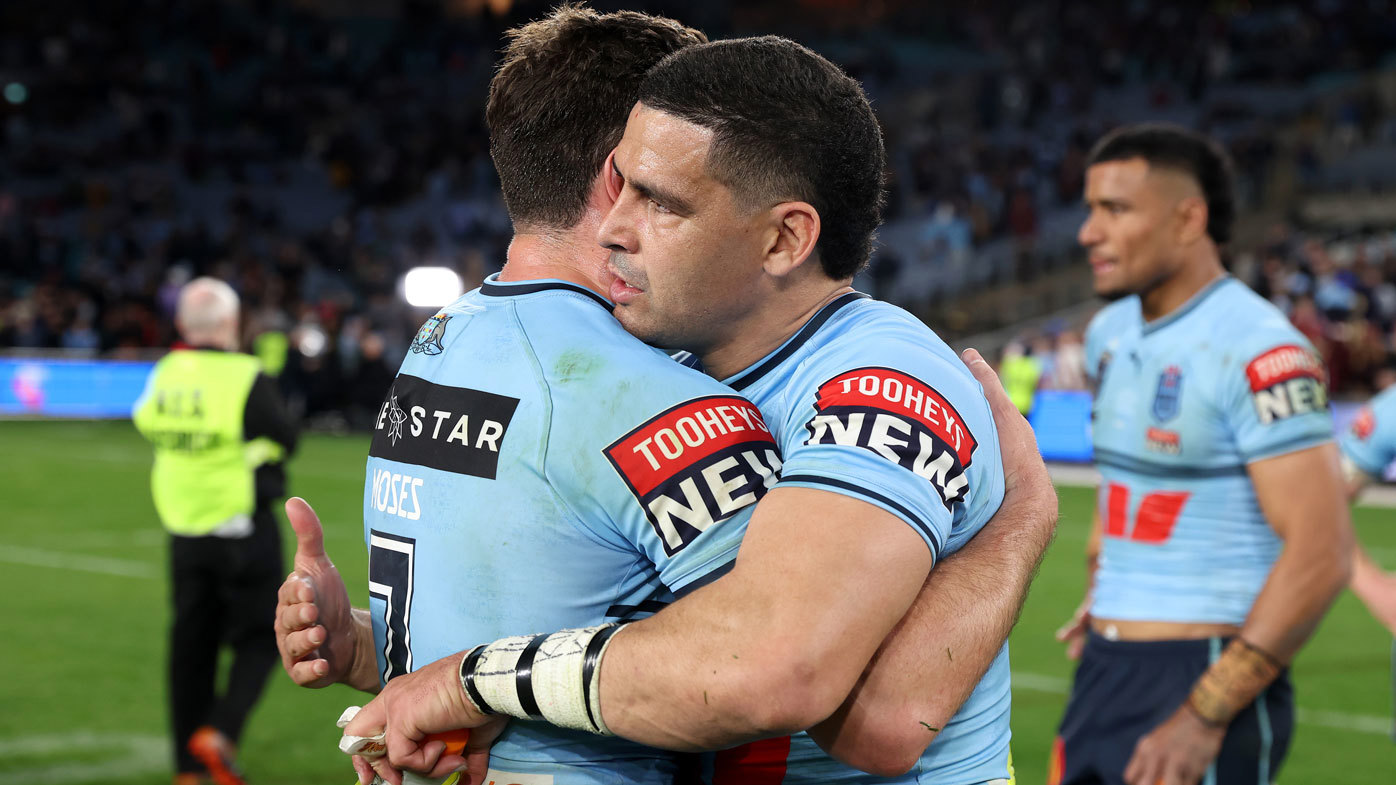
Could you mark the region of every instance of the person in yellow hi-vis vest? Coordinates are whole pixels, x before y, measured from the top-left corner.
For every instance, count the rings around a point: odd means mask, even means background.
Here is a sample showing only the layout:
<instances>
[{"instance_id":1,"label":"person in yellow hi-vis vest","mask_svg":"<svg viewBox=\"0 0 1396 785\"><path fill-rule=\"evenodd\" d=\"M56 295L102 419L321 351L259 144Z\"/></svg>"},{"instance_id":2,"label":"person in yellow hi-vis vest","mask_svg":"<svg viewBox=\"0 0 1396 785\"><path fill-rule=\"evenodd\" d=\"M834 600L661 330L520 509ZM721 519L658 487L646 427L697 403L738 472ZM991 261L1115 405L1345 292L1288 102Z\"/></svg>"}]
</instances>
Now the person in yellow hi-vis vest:
<instances>
[{"instance_id":1,"label":"person in yellow hi-vis vest","mask_svg":"<svg viewBox=\"0 0 1396 785\"><path fill-rule=\"evenodd\" d=\"M1009 398L1024 416L1029 415L1033 405L1035 393L1042 376L1042 364L1039 358L1027 354L1021 342L1013 341L1005 347L1000 363L999 374Z\"/></svg>"},{"instance_id":2,"label":"person in yellow hi-vis vest","mask_svg":"<svg viewBox=\"0 0 1396 785\"><path fill-rule=\"evenodd\" d=\"M168 668L175 762L174 785L197 785L209 777L218 785L241 785L244 781L235 764L236 748L244 723L278 657L272 626L283 567L279 530L272 503L286 492L282 460L295 448L296 432L275 385L255 357L238 353L239 299L230 286L214 278L198 278L183 287L177 304L176 324L188 348L173 350L157 364L133 413L134 424L155 449L151 486L158 517L170 535L171 594L174 605ZM234 654L224 693L216 694L218 654L222 642L230 644Z\"/></svg>"}]
</instances>

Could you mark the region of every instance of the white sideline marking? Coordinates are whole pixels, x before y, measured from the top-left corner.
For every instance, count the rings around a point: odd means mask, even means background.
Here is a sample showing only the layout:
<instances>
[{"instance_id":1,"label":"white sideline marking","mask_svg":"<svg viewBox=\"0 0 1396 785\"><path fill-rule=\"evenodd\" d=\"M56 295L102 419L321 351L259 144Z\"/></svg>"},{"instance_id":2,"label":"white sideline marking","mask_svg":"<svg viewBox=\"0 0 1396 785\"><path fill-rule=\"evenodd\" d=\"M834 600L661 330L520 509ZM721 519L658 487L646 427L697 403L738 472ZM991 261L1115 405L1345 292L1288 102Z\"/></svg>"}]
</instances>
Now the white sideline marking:
<instances>
[{"instance_id":1,"label":"white sideline marking","mask_svg":"<svg viewBox=\"0 0 1396 785\"><path fill-rule=\"evenodd\" d=\"M149 563L131 560L84 555L7 545L0 553L0 561L16 564L62 569L131 578L154 579L161 577L160 571Z\"/></svg>"},{"instance_id":2,"label":"white sideline marking","mask_svg":"<svg viewBox=\"0 0 1396 785\"><path fill-rule=\"evenodd\" d=\"M1296 712L1297 724L1323 727L1388 737L1393 733L1393 718L1370 715L1359 715L1333 711L1298 708ZM1068 694L1070 683L1068 679L1032 673L1013 671L1011 682L1013 687L1031 691L1062 695Z\"/></svg>"},{"instance_id":3,"label":"white sideline marking","mask_svg":"<svg viewBox=\"0 0 1396 785\"><path fill-rule=\"evenodd\" d=\"M31 785L38 782L47 785L83 782L127 780L169 770L169 740L161 736L79 732L27 736L0 740L0 759L12 759L23 756L39 757L66 754L75 749L108 752L101 760L84 763L67 763L51 765L37 765L30 768L0 772L0 785Z\"/></svg>"}]
</instances>

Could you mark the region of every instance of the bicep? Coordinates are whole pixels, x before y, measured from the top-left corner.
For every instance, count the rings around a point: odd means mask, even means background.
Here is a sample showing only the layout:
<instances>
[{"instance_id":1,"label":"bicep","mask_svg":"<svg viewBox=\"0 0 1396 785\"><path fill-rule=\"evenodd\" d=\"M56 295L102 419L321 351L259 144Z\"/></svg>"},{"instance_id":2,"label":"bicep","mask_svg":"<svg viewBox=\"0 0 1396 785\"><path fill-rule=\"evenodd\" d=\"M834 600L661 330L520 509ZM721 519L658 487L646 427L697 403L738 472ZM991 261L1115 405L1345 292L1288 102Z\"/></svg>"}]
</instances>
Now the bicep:
<instances>
[{"instance_id":1,"label":"bicep","mask_svg":"<svg viewBox=\"0 0 1396 785\"><path fill-rule=\"evenodd\" d=\"M1347 517L1347 500L1339 453L1335 444L1328 442L1303 449L1252 462L1247 467L1261 509L1273 530L1283 539L1288 540L1297 535L1339 527Z\"/></svg>"}]
</instances>

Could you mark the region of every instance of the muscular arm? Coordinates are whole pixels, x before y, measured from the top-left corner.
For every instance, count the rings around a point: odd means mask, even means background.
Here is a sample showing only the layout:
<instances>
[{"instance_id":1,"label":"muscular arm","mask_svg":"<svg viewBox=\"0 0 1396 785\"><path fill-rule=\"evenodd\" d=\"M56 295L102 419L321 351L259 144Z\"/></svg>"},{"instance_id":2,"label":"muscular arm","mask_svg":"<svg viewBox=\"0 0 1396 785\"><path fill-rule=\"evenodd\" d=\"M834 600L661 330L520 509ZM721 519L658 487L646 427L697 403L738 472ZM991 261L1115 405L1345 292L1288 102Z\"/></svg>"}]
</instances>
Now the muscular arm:
<instances>
[{"instance_id":1,"label":"muscular arm","mask_svg":"<svg viewBox=\"0 0 1396 785\"><path fill-rule=\"evenodd\" d=\"M759 738L799 731L827 717L843 702L880 643L905 612L925 578L931 560L927 547L906 523L873 505L842 495L804 488L775 488L757 506L732 572L652 617L629 626L612 640L600 668L601 711L610 731L637 742L678 750L716 749Z\"/></svg>"},{"instance_id":2,"label":"muscular arm","mask_svg":"<svg viewBox=\"0 0 1396 785\"><path fill-rule=\"evenodd\" d=\"M1384 627L1396 634L1396 574L1387 573L1362 547L1354 536L1352 575L1349 586L1371 613ZM1345 457L1343 464L1349 501L1355 502L1363 489L1378 478L1366 473Z\"/></svg>"},{"instance_id":3,"label":"muscular arm","mask_svg":"<svg viewBox=\"0 0 1396 785\"><path fill-rule=\"evenodd\" d=\"M999 512L966 546L937 565L923 585L911 609L886 640L850 696L830 718L809 730L811 735L829 754L850 765L878 775L891 776L907 772L971 693L997 655L1017 619L1031 581L1056 527L1057 498L1030 427L1006 396L992 371L976 353L965 357L990 402L1005 460L1005 497Z\"/></svg>"},{"instance_id":4,"label":"muscular arm","mask_svg":"<svg viewBox=\"0 0 1396 785\"><path fill-rule=\"evenodd\" d=\"M1354 540L1337 447L1327 444L1252 463L1248 468L1265 518L1284 541L1284 547L1243 626L1241 637L1283 663L1289 663L1316 627L1339 592L1349 581Z\"/></svg>"}]
</instances>

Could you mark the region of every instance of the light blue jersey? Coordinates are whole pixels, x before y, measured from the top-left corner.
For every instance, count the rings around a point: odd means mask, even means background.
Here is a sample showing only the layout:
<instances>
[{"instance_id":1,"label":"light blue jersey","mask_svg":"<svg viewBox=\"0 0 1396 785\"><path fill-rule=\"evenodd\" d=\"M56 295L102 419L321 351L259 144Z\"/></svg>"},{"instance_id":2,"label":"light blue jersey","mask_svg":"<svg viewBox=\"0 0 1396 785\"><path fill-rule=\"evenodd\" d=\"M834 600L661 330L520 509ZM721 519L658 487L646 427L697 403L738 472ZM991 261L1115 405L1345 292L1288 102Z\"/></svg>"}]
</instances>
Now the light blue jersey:
<instances>
[{"instance_id":1,"label":"light blue jersey","mask_svg":"<svg viewBox=\"0 0 1396 785\"><path fill-rule=\"evenodd\" d=\"M1246 468L1250 463L1324 443L1334 438L1323 368L1308 342L1272 305L1230 276L1215 281L1170 315L1145 325L1137 296L1125 298L1104 308L1092 321L1086 337L1087 364L1098 386L1093 419L1094 452L1102 478L1098 501L1104 536L1091 613L1107 619L1242 624L1281 550L1281 542L1263 516Z\"/></svg>"},{"instance_id":2,"label":"light blue jersey","mask_svg":"<svg viewBox=\"0 0 1396 785\"><path fill-rule=\"evenodd\" d=\"M647 615L730 568L754 504L775 481L780 465L777 448L757 408L730 390L624 333L604 298L559 280L504 284L492 279L431 317L419 332L378 414L365 480L364 527L370 554L370 602L380 676L384 681L476 644L525 633L543 633ZM673 781L680 756L628 742L516 719L492 751L492 769L509 782L558 785Z\"/></svg>"},{"instance_id":3,"label":"light blue jersey","mask_svg":"<svg viewBox=\"0 0 1396 785\"><path fill-rule=\"evenodd\" d=\"M1377 480L1382 479L1388 466L1396 459L1396 387L1390 387L1365 404L1338 442L1344 457L1364 473Z\"/></svg>"},{"instance_id":4,"label":"light blue jersey","mask_svg":"<svg viewBox=\"0 0 1396 785\"><path fill-rule=\"evenodd\" d=\"M899 308L851 292L830 303L777 351L724 382L756 403L772 428L785 460L779 485L815 488L858 498L894 514L917 532L937 559L962 547L997 511L1004 495L1003 469L995 426L981 387L955 354L924 324ZM1006 645L969 699L905 777L877 778L835 762L803 732L787 740L776 738L715 755L709 773L713 784L882 782L966 785L1009 777L1010 694L1008 653ZM933 669L924 678L936 679Z\"/></svg>"}]
</instances>

